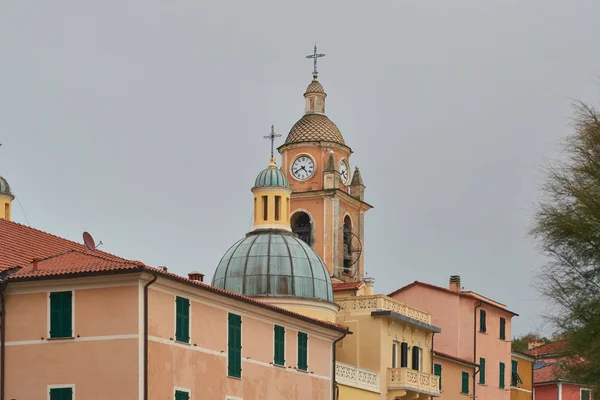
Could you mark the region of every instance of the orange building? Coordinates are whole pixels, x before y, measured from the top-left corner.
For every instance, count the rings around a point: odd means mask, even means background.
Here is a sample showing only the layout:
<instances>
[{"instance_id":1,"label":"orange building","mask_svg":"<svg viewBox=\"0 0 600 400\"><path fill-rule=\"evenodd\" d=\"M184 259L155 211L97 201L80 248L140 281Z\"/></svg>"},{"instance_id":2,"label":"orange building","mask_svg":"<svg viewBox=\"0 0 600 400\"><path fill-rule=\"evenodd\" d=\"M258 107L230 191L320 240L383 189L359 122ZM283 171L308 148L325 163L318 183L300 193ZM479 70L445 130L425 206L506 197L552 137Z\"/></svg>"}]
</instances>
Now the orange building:
<instances>
[{"instance_id":1,"label":"orange building","mask_svg":"<svg viewBox=\"0 0 600 400\"><path fill-rule=\"evenodd\" d=\"M332 399L334 372L333 368L334 344L349 332L346 328L331 322L316 319L203 283L201 273L191 273L187 278L97 250L90 251L85 246L2 218L0 222L0 290L2 330L0 340L0 399L20 400L171 399Z\"/></svg>"},{"instance_id":2,"label":"orange building","mask_svg":"<svg viewBox=\"0 0 600 400\"><path fill-rule=\"evenodd\" d=\"M511 400L533 400L533 366L535 359L532 357L522 353L514 351L512 351L511 370Z\"/></svg>"}]
</instances>

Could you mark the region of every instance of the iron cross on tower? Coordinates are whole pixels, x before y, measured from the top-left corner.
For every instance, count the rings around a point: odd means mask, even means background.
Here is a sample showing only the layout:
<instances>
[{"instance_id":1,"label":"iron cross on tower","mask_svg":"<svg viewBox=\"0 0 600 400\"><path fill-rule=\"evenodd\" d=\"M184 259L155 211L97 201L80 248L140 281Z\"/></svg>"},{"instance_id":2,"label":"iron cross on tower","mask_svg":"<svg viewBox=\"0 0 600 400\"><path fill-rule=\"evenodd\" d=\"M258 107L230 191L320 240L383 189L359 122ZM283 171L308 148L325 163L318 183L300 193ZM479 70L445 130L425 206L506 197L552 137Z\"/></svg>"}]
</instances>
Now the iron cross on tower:
<instances>
[{"instance_id":1,"label":"iron cross on tower","mask_svg":"<svg viewBox=\"0 0 600 400\"><path fill-rule=\"evenodd\" d=\"M317 66L317 59L326 55L324 54L318 54L317 51L317 47L315 43L314 49L314 53L305 57L308 59L314 59L314 64L313 77L316 81L318 75Z\"/></svg>"},{"instance_id":2,"label":"iron cross on tower","mask_svg":"<svg viewBox=\"0 0 600 400\"><path fill-rule=\"evenodd\" d=\"M268 136L264 136L265 139L270 139L271 143L271 158L275 157L274 156L274 144L275 138L283 136L280 134L276 134L274 130L274 126L273 124L271 128L271 132Z\"/></svg>"}]
</instances>

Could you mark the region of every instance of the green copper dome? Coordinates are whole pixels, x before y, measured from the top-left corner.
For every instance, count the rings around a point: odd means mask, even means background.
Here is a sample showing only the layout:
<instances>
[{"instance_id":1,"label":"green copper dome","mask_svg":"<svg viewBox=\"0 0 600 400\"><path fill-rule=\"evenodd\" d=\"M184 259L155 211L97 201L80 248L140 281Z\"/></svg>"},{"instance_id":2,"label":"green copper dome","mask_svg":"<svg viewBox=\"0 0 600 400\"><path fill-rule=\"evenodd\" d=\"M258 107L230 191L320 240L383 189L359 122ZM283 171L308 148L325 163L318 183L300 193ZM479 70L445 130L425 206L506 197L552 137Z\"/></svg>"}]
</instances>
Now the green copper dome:
<instances>
[{"instance_id":1,"label":"green copper dome","mask_svg":"<svg viewBox=\"0 0 600 400\"><path fill-rule=\"evenodd\" d=\"M218 266L213 277L212 286L252 297L293 297L313 299L323 301L333 302L333 296L331 280L325 264L314 250L292 232L281 230L258 230L249 233L241 240L236 243L225 253Z\"/></svg>"},{"instance_id":2,"label":"green copper dome","mask_svg":"<svg viewBox=\"0 0 600 400\"><path fill-rule=\"evenodd\" d=\"M0 192L1 194L5 194L12 195L9 184L8 183L1 175L0 177Z\"/></svg>"},{"instance_id":3,"label":"green copper dome","mask_svg":"<svg viewBox=\"0 0 600 400\"><path fill-rule=\"evenodd\" d=\"M269 167L259 173L255 181L255 187L279 187L290 188L290 183L281 170L276 167L273 162Z\"/></svg>"}]
</instances>

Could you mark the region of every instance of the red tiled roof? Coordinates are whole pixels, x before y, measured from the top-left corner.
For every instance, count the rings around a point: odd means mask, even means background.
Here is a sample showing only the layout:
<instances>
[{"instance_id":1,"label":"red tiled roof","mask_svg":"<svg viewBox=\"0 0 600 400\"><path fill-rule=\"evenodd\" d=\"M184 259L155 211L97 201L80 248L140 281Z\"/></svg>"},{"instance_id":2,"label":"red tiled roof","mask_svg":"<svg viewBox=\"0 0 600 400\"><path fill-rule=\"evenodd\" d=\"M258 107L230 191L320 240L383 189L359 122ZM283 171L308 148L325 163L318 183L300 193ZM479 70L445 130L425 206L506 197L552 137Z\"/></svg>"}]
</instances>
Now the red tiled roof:
<instances>
[{"instance_id":1,"label":"red tiled roof","mask_svg":"<svg viewBox=\"0 0 600 400\"><path fill-rule=\"evenodd\" d=\"M72 250L89 251L84 245L11 221L0 219L0 271L17 267L23 267L31 263L34 258L40 259L52 256L61 253L65 253ZM95 249L94 253L112 259L125 261L124 259L108 253L103 252Z\"/></svg>"},{"instance_id":2,"label":"red tiled roof","mask_svg":"<svg viewBox=\"0 0 600 400\"><path fill-rule=\"evenodd\" d=\"M559 341L561 342L556 342L543 345L536 348L530 349L525 353L532 356L542 356L555 355L564 351L568 349L568 342L564 341Z\"/></svg>"},{"instance_id":3,"label":"red tiled roof","mask_svg":"<svg viewBox=\"0 0 600 400\"><path fill-rule=\"evenodd\" d=\"M143 272L147 272L183 282L214 293L249 303L309 322L342 332L350 333L348 327L341 325L305 316L258 300L221 289L156 268L148 266L138 261L127 260L117 256L97 250L91 251L81 244L16 223L0 219L0 271L12 269L17 269L8 278L9 282L33 280L67 278L88 275ZM37 262L32 261L36 258Z\"/></svg>"},{"instance_id":4,"label":"red tiled roof","mask_svg":"<svg viewBox=\"0 0 600 400\"><path fill-rule=\"evenodd\" d=\"M561 380L564 376L564 372L558 364L554 363L534 370L534 384L537 384L553 382Z\"/></svg>"},{"instance_id":5,"label":"red tiled roof","mask_svg":"<svg viewBox=\"0 0 600 400\"><path fill-rule=\"evenodd\" d=\"M387 295L391 297L396 294L406 290L414 286L420 286L436 290L463 297L467 297L472 299L481 301L486 304L513 315L514 316L518 316L518 314L505 308L499 307L496 303L491 300L487 301L475 295L471 292L457 292L438 286L423 282L415 281L398 289Z\"/></svg>"},{"instance_id":6,"label":"red tiled roof","mask_svg":"<svg viewBox=\"0 0 600 400\"><path fill-rule=\"evenodd\" d=\"M337 291L354 290L359 288L363 285L363 281L356 281L354 282L347 282L335 283L331 286L333 286L333 291Z\"/></svg>"}]
</instances>

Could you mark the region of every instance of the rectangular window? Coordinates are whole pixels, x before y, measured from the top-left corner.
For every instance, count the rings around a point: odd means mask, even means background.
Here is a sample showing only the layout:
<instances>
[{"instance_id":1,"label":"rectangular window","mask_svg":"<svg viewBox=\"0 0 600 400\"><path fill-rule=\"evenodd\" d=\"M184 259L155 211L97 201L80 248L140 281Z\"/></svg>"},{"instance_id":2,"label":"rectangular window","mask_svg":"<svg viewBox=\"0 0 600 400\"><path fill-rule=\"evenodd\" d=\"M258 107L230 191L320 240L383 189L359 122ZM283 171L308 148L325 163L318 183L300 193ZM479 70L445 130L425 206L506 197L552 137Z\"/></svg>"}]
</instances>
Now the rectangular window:
<instances>
[{"instance_id":1,"label":"rectangular window","mask_svg":"<svg viewBox=\"0 0 600 400\"><path fill-rule=\"evenodd\" d=\"M484 333L487 331L486 322L486 311L484 310L480 310L480 332Z\"/></svg>"},{"instance_id":2,"label":"rectangular window","mask_svg":"<svg viewBox=\"0 0 600 400\"><path fill-rule=\"evenodd\" d=\"M419 347L413 345L412 350L412 369L418 371L420 368L420 351Z\"/></svg>"},{"instance_id":3,"label":"rectangular window","mask_svg":"<svg viewBox=\"0 0 600 400\"><path fill-rule=\"evenodd\" d=\"M241 378L241 325L242 321L240 315L229 313L228 316L228 376Z\"/></svg>"},{"instance_id":4,"label":"rectangular window","mask_svg":"<svg viewBox=\"0 0 600 400\"><path fill-rule=\"evenodd\" d=\"M190 395L188 392L176 390L174 400L188 400L190 399Z\"/></svg>"},{"instance_id":5,"label":"rectangular window","mask_svg":"<svg viewBox=\"0 0 600 400\"><path fill-rule=\"evenodd\" d=\"M263 206L263 220L266 221L267 221L268 217L268 196L262 196Z\"/></svg>"},{"instance_id":6,"label":"rectangular window","mask_svg":"<svg viewBox=\"0 0 600 400\"><path fill-rule=\"evenodd\" d=\"M302 332L298 332L298 370L306 371L308 367L308 335Z\"/></svg>"},{"instance_id":7,"label":"rectangular window","mask_svg":"<svg viewBox=\"0 0 600 400\"><path fill-rule=\"evenodd\" d=\"M401 345L401 368L407 368L408 366L408 345L406 342L402 342Z\"/></svg>"},{"instance_id":8,"label":"rectangular window","mask_svg":"<svg viewBox=\"0 0 600 400\"><path fill-rule=\"evenodd\" d=\"M506 334L505 329L506 325L506 321L504 318L500 318L500 330L499 337L501 340L505 340L506 338Z\"/></svg>"},{"instance_id":9,"label":"rectangular window","mask_svg":"<svg viewBox=\"0 0 600 400\"><path fill-rule=\"evenodd\" d=\"M485 365L486 361L485 358L480 358L479 378L479 384L485 385Z\"/></svg>"},{"instance_id":10,"label":"rectangular window","mask_svg":"<svg viewBox=\"0 0 600 400\"><path fill-rule=\"evenodd\" d=\"M581 397L580 395L581 400L591 400L591 394L590 390L585 389L581 389Z\"/></svg>"},{"instance_id":11,"label":"rectangular window","mask_svg":"<svg viewBox=\"0 0 600 400\"><path fill-rule=\"evenodd\" d=\"M499 388L502 388L502 390L505 386L505 364L501 362L500 361L499 372Z\"/></svg>"},{"instance_id":12,"label":"rectangular window","mask_svg":"<svg viewBox=\"0 0 600 400\"><path fill-rule=\"evenodd\" d=\"M50 400L72 400L73 398L73 388L69 387L67 388L54 388L50 389Z\"/></svg>"},{"instance_id":13,"label":"rectangular window","mask_svg":"<svg viewBox=\"0 0 600 400\"><path fill-rule=\"evenodd\" d=\"M275 325L274 330L274 364L282 366L285 364L285 328L281 326Z\"/></svg>"},{"instance_id":14,"label":"rectangular window","mask_svg":"<svg viewBox=\"0 0 600 400\"><path fill-rule=\"evenodd\" d=\"M511 360L511 386L516 387L517 387L520 380L518 373L518 361L516 360Z\"/></svg>"},{"instance_id":15,"label":"rectangular window","mask_svg":"<svg viewBox=\"0 0 600 400\"><path fill-rule=\"evenodd\" d=\"M280 219L281 196L275 196L275 218L276 221L279 221Z\"/></svg>"},{"instance_id":16,"label":"rectangular window","mask_svg":"<svg viewBox=\"0 0 600 400\"><path fill-rule=\"evenodd\" d=\"M462 376L461 393L464 394L469 394L469 373L464 371L462 372Z\"/></svg>"},{"instance_id":17,"label":"rectangular window","mask_svg":"<svg viewBox=\"0 0 600 400\"><path fill-rule=\"evenodd\" d=\"M392 368L398 368L398 355L397 353L398 349L397 342L393 342L392 347Z\"/></svg>"},{"instance_id":18,"label":"rectangular window","mask_svg":"<svg viewBox=\"0 0 600 400\"><path fill-rule=\"evenodd\" d=\"M63 338L72 337L72 291L64 291L62 292L52 292L50 295L50 338Z\"/></svg>"},{"instance_id":19,"label":"rectangular window","mask_svg":"<svg viewBox=\"0 0 600 400\"><path fill-rule=\"evenodd\" d=\"M176 341L185 343L189 343L190 339L189 333L190 321L189 315L190 305L189 299L184 298L180 297L176 297L176 330L175 335Z\"/></svg>"},{"instance_id":20,"label":"rectangular window","mask_svg":"<svg viewBox=\"0 0 600 400\"><path fill-rule=\"evenodd\" d=\"M442 388L442 366L439 364L434 364L434 375L437 376L438 376L439 385L439 389L441 392Z\"/></svg>"}]
</instances>

